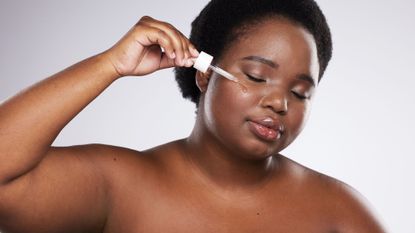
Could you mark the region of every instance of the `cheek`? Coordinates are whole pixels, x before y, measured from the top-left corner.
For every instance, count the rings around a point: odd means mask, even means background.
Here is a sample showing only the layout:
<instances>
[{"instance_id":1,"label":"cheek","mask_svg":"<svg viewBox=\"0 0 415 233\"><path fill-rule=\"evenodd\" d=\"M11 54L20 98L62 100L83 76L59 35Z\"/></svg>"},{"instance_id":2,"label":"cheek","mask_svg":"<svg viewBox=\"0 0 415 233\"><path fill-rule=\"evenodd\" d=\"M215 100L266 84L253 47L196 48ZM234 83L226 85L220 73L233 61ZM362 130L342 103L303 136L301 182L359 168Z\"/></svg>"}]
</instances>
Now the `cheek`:
<instances>
[{"instance_id":1,"label":"cheek","mask_svg":"<svg viewBox=\"0 0 415 233\"><path fill-rule=\"evenodd\" d=\"M304 127L307 120L309 114L310 104L308 103L295 103L297 104L293 104L293 105L289 111L289 113L286 117L286 126L290 128L290 134L291 140L294 140L302 130Z\"/></svg>"},{"instance_id":2,"label":"cheek","mask_svg":"<svg viewBox=\"0 0 415 233\"><path fill-rule=\"evenodd\" d=\"M243 120L244 114L249 108L251 98L249 92L244 92L238 84L228 80L221 78L214 78L210 80L208 89L205 95L205 110L207 121L210 125L215 124L225 124L222 126L228 127L234 125L240 124L240 121Z\"/></svg>"},{"instance_id":3,"label":"cheek","mask_svg":"<svg viewBox=\"0 0 415 233\"><path fill-rule=\"evenodd\" d=\"M209 84L208 90L206 93L206 97L209 101L211 106L213 104L217 106L229 108L237 107L245 98L246 100L246 95L237 83L227 80L223 78L213 78Z\"/></svg>"}]
</instances>

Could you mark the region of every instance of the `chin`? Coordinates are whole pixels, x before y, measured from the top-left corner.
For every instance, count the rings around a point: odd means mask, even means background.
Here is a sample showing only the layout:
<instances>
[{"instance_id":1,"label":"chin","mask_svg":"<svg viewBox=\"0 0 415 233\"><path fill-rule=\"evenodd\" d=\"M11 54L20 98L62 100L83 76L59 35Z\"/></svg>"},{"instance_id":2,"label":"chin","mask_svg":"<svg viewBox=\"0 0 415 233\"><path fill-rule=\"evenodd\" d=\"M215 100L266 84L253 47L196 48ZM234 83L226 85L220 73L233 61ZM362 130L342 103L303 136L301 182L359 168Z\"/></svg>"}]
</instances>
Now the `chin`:
<instances>
[{"instance_id":1,"label":"chin","mask_svg":"<svg viewBox=\"0 0 415 233\"><path fill-rule=\"evenodd\" d=\"M267 158L278 153L278 152L282 150L277 143L270 143L264 142L257 140L254 139L247 142L243 142L242 145L242 149L241 154L242 154L244 158L252 160L262 160Z\"/></svg>"}]
</instances>

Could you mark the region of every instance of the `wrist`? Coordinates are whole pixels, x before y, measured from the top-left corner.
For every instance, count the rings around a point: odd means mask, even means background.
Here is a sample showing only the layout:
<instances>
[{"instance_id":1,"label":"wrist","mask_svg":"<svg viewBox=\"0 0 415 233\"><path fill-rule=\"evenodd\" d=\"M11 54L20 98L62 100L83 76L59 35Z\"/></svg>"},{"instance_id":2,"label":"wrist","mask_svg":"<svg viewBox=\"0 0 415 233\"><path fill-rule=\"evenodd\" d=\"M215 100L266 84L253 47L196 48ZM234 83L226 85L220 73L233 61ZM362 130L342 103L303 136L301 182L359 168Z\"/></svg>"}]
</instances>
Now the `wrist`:
<instances>
[{"instance_id":1,"label":"wrist","mask_svg":"<svg viewBox=\"0 0 415 233\"><path fill-rule=\"evenodd\" d=\"M122 77L123 77L123 75L119 73L117 69L112 61L110 56L107 51L104 52L99 54L95 56L97 60L101 65L103 69L105 74L114 81Z\"/></svg>"}]
</instances>

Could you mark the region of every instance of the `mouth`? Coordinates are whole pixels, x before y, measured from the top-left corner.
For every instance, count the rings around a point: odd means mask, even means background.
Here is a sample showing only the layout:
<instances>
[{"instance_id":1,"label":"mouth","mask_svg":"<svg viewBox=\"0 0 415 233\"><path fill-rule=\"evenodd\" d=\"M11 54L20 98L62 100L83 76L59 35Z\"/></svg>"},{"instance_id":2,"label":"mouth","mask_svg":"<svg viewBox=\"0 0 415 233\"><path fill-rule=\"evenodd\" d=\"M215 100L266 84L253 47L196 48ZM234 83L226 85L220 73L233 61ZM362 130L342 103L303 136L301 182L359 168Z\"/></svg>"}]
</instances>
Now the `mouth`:
<instances>
[{"instance_id":1,"label":"mouth","mask_svg":"<svg viewBox=\"0 0 415 233\"><path fill-rule=\"evenodd\" d=\"M258 119L248 120L249 126L250 131L255 135L261 139L267 141L271 141L269 142L275 141L281 138L281 137L284 132L284 128L282 124L280 123L275 119L269 117L265 117L265 118Z\"/></svg>"}]
</instances>

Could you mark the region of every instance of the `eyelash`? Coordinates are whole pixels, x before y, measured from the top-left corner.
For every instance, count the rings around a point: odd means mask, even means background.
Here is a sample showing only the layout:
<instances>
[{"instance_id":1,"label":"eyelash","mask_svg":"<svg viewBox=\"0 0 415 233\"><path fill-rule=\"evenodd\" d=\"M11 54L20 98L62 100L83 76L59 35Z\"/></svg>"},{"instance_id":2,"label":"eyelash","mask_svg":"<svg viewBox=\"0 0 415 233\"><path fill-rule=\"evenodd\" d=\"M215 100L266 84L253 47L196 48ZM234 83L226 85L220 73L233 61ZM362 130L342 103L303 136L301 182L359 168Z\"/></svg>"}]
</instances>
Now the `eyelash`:
<instances>
[{"instance_id":1,"label":"eyelash","mask_svg":"<svg viewBox=\"0 0 415 233\"><path fill-rule=\"evenodd\" d=\"M265 80L258 78L255 77L248 74L244 74L248 77L248 79L254 82L265 82Z\"/></svg>"},{"instance_id":2,"label":"eyelash","mask_svg":"<svg viewBox=\"0 0 415 233\"><path fill-rule=\"evenodd\" d=\"M293 95L298 98L298 99L303 100L307 99L307 97L299 94L294 91L292 91Z\"/></svg>"},{"instance_id":3,"label":"eyelash","mask_svg":"<svg viewBox=\"0 0 415 233\"><path fill-rule=\"evenodd\" d=\"M245 74L249 80L253 81L254 82L260 83L262 82L266 82L266 80L258 78L255 77L248 74ZM291 91L294 96L300 100L303 100L301 101L308 99L308 97L302 95L294 91Z\"/></svg>"}]
</instances>

